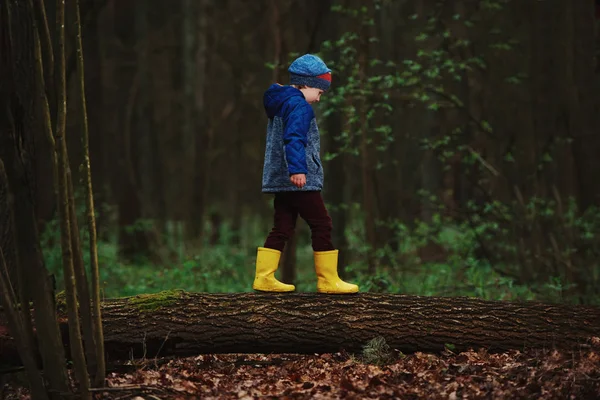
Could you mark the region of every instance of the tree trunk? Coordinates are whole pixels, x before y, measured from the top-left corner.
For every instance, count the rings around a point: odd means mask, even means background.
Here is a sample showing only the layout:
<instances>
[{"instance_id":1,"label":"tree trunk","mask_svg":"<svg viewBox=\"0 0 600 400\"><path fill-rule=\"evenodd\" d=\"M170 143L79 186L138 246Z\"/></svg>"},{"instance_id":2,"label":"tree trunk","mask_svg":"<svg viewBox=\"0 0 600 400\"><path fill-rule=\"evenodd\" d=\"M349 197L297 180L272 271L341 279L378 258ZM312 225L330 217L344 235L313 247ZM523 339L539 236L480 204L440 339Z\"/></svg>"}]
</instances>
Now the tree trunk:
<instances>
[{"instance_id":1,"label":"tree trunk","mask_svg":"<svg viewBox=\"0 0 600 400\"><path fill-rule=\"evenodd\" d=\"M8 328L13 334L18 352L22 360L29 379L30 387L33 399L48 399L44 381L38 366L37 350L35 345L31 320L31 313L29 307L20 307L18 303L23 304L22 299L26 298L22 291L18 297L13 288L3 250L3 242L8 239L14 254L14 217L11 204L12 199L3 162L0 158L0 221L6 230L0 234L0 282L0 304L6 312ZM19 281L19 288L23 287ZM14 264L18 265L18 261Z\"/></svg>"},{"instance_id":2,"label":"tree trunk","mask_svg":"<svg viewBox=\"0 0 600 400\"><path fill-rule=\"evenodd\" d=\"M401 219L404 208L401 204L403 184L403 174L399 166L404 158L402 153L406 150L402 142L405 134L407 121L403 114L403 110L398 103L390 100L389 104L394 110L388 114L378 113L375 120L378 127L390 127L393 141L385 143L379 138L377 146L384 146L385 150L376 152L377 166L374 179L375 195L375 202L379 218L385 224L377 227L377 248L385 250L379 263L385 268L392 268L397 266L396 256L398 252L400 242L396 233L397 228L392 223ZM413 37L408 33L407 21L412 21L402 13L403 4L398 2L385 2L376 12L375 28L377 37L382 39L375 45L378 55L371 58L380 59L386 57L392 62L398 57L396 53L401 49L407 52L408 48L402 35L396 35L397 30L408 36ZM379 66L375 68L374 76L388 73L389 69ZM381 93L376 92L375 96L380 97ZM414 174L414 169L410 172Z\"/></svg>"},{"instance_id":3,"label":"tree trunk","mask_svg":"<svg viewBox=\"0 0 600 400\"><path fill-rule=\"evenodd\" d=\"M134 129L135 113L141 76L138 72L138 54L134 53L131 57L132 64L118 62L120 55L114 48L113 43L108 38L115 36L115 40L120 40L131 45L136 42L135 30L131 28L131 22L135 17L137 3L129 3L118 6L114 3L110 3L108 10L108 19L105 23L105 32L107 37L105 46L107 62L106 99L105 109L108 114L121 116L119 124L106 132L122 132L112 137L117 146L112 146L111 152L118 154L112 178L114 186L113 192L117 198L119 235L118 241L119 256L130 262L138 261L138 257L150 254L151 246L148 235L138 224L145 217L139 184L137 177L136 156L139 151L136 145L137 133ZM115 84L122 87L129 87L129 93L123 96L121 91L114 89Z\"/></svg>"},{"instance_id":4,"label":"tree trunk","mask_svg":"<svg viewBox=\"0 0 600 400\"><path fill-rule=\"evenodd\" d=\"M61 239L63 270L69 320L69 327L70 347L74 355L73 361L76 378L79 384L81 399L91 398L89 390L89 378L87 374L86 362L82 343L80 323L78 318L77 305L77 295L76 284L77 280L74 269L72 244L71 240L72 234L70 226L70 207L68 184L68 157L65 132L66 128L67 99L66 94L65 63L65 0L57 0L56 32L57 40L57 55L55 59L57 102L57 111L55 135L55 146L58 176L57 186L58 190L58 198Z\"/></svg>"},{"instance_id":5,"label":"tree trunk","mask_svg":"<svg viewBox=\"0 0 600 400\"><path fill-rule=\"evenodd\" d=\"M600 151L600 145L598 109L600 102L598 95L599 69L593 64L600 62L600 57L596 56L594 61L589 54L598 53L600 42L596 43L598 36L599 28L594 29L594 25L600 26L594 19L593 5L585 2L568 2L567 7L572 9L567 15L571 17L570 24L572 31L572 44L569 50L573 52L571 67L569 71L570 79L573 84L567 88L570 94L572 115L569 120L578 125L572 130L573 140L573 157L575 161L575 170L579 187L577 199L581 211L586 211L599 204L600 198L600 186L597 182L599 168L598 155ZM594 272L592 268L587 267L585 262L580 262L574 274L574 281L582 301L597 290L594 284Z\"/></svg>"},{"instance_id":6,"label":"tree trunk","mask_svg":"<svg viewBox=\"0 0 600 400\"><path fill-rule=\"evenodd\" d=\"M272 17L270 18L271 26L271 37L273 41L273 60L274 66L273 65L272 83L279 82L281 69L284 64L284 58L282 52L282 42L283 40L281 26L281 14L280 7L277 0L270 0L269 7L272 13Z\"/></svg>"},{"instance_id":7,"label":"tree trunk","mask_svg":"<svg viewBox=\"0 0 600 400\"><path fill-rule=\"evenodd\" d=\"M164 195L159 188L161 174L157 172L157 167L160 163L157 152L155 124L152 123L152 117L154 112L152 98L152 83L150 77L151 52L152 50L149 37L150 29L150 9L145 2L136 2L135 7L135 28L138 83L134 104L134 122L131 139L134 151L133 156L135 160L134 168L135 186L138 190L142 221L143 231L147 238L149 245L145 254L139 254L146 256L153 262L159 264L164 261L161 252L164 248L158 222L160 204Z\"/></svg>"},{"instance_id":8,"label":"tree trunk","mask_svg":"<svg viewBox=\"0 0 600 400\"><path fill-rule=\"evenodd\" d=\"M194 172L194 183L191 190L192 198L192 206L190 214L190 219L187 223L186 234L186 239L192 239L191 248L195 250L201 242L207 199L207 191L211 168L210 161L212 146L212 131L209 127L207 115L208 104L205 100L206 95L207 79L209 72L208 41L209 30L208 26L210 19L208 15L209 7L207 0L197 0L199 9L197 25L196 68L196 95L195 99L196 127L199 138L195 141L196 151L193 168Z\"/></svg>"},{"instance_id":9,"label":"tree trunk","mask_svg":"<svg viewBox=\"0 0 600 400\"><path fill-rule=\"evenodd\" d=\"M13 260L18 260L22 275L37 278L28 280L26 301L30 298L33 302L33 313L35 330L41 333L38 338L39 351L49 388L56 393L65 393L69 391L68 379L53 301L53 286L44 262L39 244L39 235L35 218L36 192L33 174L35 160L34 133L39 127L34 122L36 115L44 119L46 127L50 129L48 106L43 84L42 52L37 34L32 1L16 1L12 0L9 7L0 7L0 43L3 49L0 53L0 95L0 157L4 161L8 182L13 192L15 229L12 250L6 247L7 232L0 233L0 241L4 251L14 253Z\"/></svg>"},{"instance_id":10,"label":"tree trunk","mask_svg":"<svg viewBox=\"0 0 600 400\"><path fill-rule=\"evenodd\" d=\"M230 242L230 246L240 246L241 242L243 209L243 199L241 186L246 182L240 181L239 172L243 170L243 138L239 135L233 135L231 139L230 146L231 155L230 162L231 168L229 172L231 177L229 195L229 204L227 208L229 214L226 219L231 223ZM244 72L240 66L236 66L232 68L232 73L234 92L233 94L235 110L232 116L232 125L234 132L238 132L243 131L243 122L241 118L241 109L243 109L242 82L243 82Z\"/></svg>"},{"instance_id":11,"label":"tree trunk","mask_svg":"<svg viewBox=\"0 0 600 400\"><path fill-rule=\"evenodd\" d=\"M79 0L74 1L77 35L76 41L77 57L77 77L80 100L82 123L82 142L84 161L83 167L86 197L86 216L89 238L89 245L90 269L92 281L92 297L85 291L83 297L89 304L91 300L90 312L89 331L92 331L92 339L86 338L86 344L93 343L93 355L87 355L94 375L94 387L104 386L105 380L105 364L103 342L102 324L100 310L100 290L97 245L96 224L92 183L89 143L89 136L87 110L85 91L85 79L80 10L79 5ZM84 273L81 286L86 290L88 281ZM81 269L85 272L83 265Z\"/></svg>"},{"instance_id":12,"label":"tree trunk","mask_svg":"<svg viewBox=\"0 0 600 400\"><path fill-rule=\"evenodd\" d=\"M362 203L364 215L364 225L366 242L369 246L367 253L368 273L373 276L376 272L377 262L374 253L377 245L376 234L376 219L373 178L373 166L371 145L370 128L367 114L369 110L369 98L364 94L359 99L358 111L359 109L360 129L361 180L362 188ZM372 37L372 29L367 23L362 22L362 33L360 37L358 60L359 70L358 77L361 82L367 82L368 73L369 51L369 38ZM373 17L372 4L367 7L367 14L361 18L367 20Z\"/></svg>"},{"instance_id":13,"label":"tree trunk","mask_svg":"<svg viewBox=\"0 0 600 400\"><path fill-rule=\"evenodd\" d=\"M326 181L324 187L324 201L332 205L328 209L332 222L332 243L339 250L338 263L338 273L343 278L345 274L345 268L347 263L349 250L345 232L347 215L346 195L349 189L346 177L349 173L347 169L348 164L347 155L343 151L342 144L336 139L344 129L344 112L331 104L332 111L327 117L322 119L323 132L323 147L324 153L336 154L334 158L324 161L326 176ZM336 13L331 13L326 21L327 33L329 37L339 37L342 33L342 25L337 17ZM344 73L335 78L333 90L340 88L347 84ZM327 53L329 59L339 59L341 52L335 47Z\"/></svg>"},{"instance_id":14,"label":"tree trunk","mask_svg":"<svg viewBox=\"0 0 600 400\"><path fill-rule=\"evenodd\" d=\"M178 165L180 179L175 182L175 191L182 191L177 201L184 205L176 216L176 220L184 220L188 224L194 224L191 211L194 206L193 201L193 196L186 193L194 194L188 189L194 186L194 171L196 152L199 146L195 145L197 140L197 107L196 103L197 93L197 66L198 26L199 3L195 0L184 0L181 4L181 9L183 16L181 36L183 49L182 72L182 80L181 84L184 98L183 107L182 133L180 140L179 156L181 160ZM186 233L190 231L189 225L187 226ZM191 235L190 239L197 239Z\"/></svg>"},{"instance_id":15,"label":"tree trunk","mask_svg":"<svg viewBox=\"0 0 600 400\"><path fill-rule=\"evenodd\" d=\"M103 107L105 94L103 86L106 64L101 53L102 39L100 38L101 32L101 21L107 13L104 9L101 16L97 15L89 21L90 25L86 27L85 21L81 21L81 33L82 47L85 53L85 57L84 89L87 94L85 101L86 112L85 121L86 128L82 124L82 130L88 132L89 152L87 161L84 154L84 169L89 161L89 169L94 171L91 184L93 189L93 202L97 205L111 204L114 199L110 197L110 189L109 191L111 165L114 161L114 157L109 154L108 149L112 141L105 131L109 129L105 116ZM95 215L96 233L104 240L110 228L110 220L105 213L100 213L99 218ZM79 16L80 21L88 13L96 12L97 3L91 5L81 1ZM83 182L87 180L85 170L83 176Z\"/></svg>"},{"instance_id":16,"label":"tree trunk","mask_svg":"<svg viewBox=\"0 0 600 400\"><path fill-rule=\"evenodd\" d=\"M34 136L36 156L35 164L36 208L36 218L39 232L44 232L47 223L55 217L57 204L53 185L52 156L50 145L46 139L46 133L37 128ZM55 117L56 99L54 87L54 62L53 45L47 18L45 0L36 0L29 6L33 8L37 35L35 40L39 41L40 49L39 60L44 69L39 78L44 91L43 102L47 104L50 113L48 117L51 121L50 126L54 126L55 122L53 118ZM50 0L48 7L55 8Z\"/></svg>"},{"instance_id":17,"label":"tree trunk","mask_svg":"<svg viewBox=\"0 0 600 400\"><path fill-rule=\"evenodd\" d=\"M95 336L91 311L91 301L87 273L85 268L81 246L80 233L78 225L71 169L67 165L67 185L69 208L69 222L73 267L75 275L76 290L78 305L78 311L81 318L84 348L88 369L88 374L93 377L96 373L97 365L95 349Z\"/></svg>"},{"instance_id":18,"label":"tree trunk","mask_svg":"<svg viewBox=\"0 0 600 400\"><path fill-rule=\"evenodd\" d=\"M203 353L312 353L346 351L355 352L375 337L382 336L391 347L405 352L422 351L439 351L449 344L457 351L482 347L492 351L541 348L576 349L600 332L600 307L574 306L533 302L511 302L489 301L466 297L452 298L412 296L368 293L342 297L316 294L209 294L174 291L104 301L103 306L106 349L111 358L128 359L132 350L134 357L174 354L183 355ZM0 348L9 350L14 344L10 338L0 337ZM0 313L0 333L5 325L5 316Z\"/></svg>"},{"instance_id":19,"label":"tree trunk","mask_svg":"<svg viewBox=\"0 0 600 400\"><path fill-rule=\"evenodd\" d=\"M16 346L21 357L28 375L31 395L34 400L44 400L49 398L45 386L44 380L38 368L38 361L36 357L35 347L32 340L29 340L32 332L27 332L22 316L18 310L19 308L15 293L12 291L12 287L8 278L4 255L0 246L0 304L7 310L8 318L8 327L12 333L16 333Z\"/></svg>"}]
</instances>

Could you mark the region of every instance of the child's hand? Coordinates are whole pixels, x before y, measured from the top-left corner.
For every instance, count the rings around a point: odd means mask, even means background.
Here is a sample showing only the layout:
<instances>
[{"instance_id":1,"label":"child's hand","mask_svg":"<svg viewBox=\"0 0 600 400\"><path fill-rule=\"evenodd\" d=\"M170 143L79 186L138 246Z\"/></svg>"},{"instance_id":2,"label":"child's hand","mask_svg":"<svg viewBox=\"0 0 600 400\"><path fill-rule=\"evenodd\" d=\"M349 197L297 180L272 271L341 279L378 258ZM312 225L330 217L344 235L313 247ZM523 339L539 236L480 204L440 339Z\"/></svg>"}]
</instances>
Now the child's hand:
<instances>
[{"instance_id":1,"label":"child's hand","mask_svg":"<svg viewBox=\"0 0 600 400\"><path fill-rule=\"evenodd\" d=\"M301 188L306 185L306 175L304 174L295 174L290 176L290 180L296 187Z\"/></svg>"}]
</instances>

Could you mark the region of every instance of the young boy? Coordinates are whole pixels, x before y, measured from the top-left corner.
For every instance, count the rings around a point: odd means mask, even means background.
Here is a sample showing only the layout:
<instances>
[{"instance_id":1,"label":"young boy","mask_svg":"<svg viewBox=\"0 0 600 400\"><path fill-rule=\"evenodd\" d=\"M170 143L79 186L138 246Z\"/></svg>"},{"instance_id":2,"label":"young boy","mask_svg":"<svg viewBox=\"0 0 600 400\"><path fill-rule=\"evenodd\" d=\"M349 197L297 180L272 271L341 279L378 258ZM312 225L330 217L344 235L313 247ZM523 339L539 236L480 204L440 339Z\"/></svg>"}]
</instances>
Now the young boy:
<instances>
[{"instance_id":1,"label":"young boy","mask_svg":"<svg viewBox=\"0 0 600 400\"><path fill-rule=\"evenodd\" d=\"M322 93L329 89L331 82L331 71L321 59L313 55L307 54L295 60L289 67L290 86L272 84L264 95L263 101L268 118L266 147L262 183L262 193L274 193L274 225L263 246L258 248L256 264L256 274L252 289L269 292L287 292L295 290L295 286L280 282L274 276L285 244L293 233L298 215L308 223L311 232L318 293L358 293L359 286L341 281L337 271L338 253L331 241L332 222L321 196L323 185L323 171L320 159L320 137L314 113L310 104L318 102Z\"/></svg>"}]
</instances>

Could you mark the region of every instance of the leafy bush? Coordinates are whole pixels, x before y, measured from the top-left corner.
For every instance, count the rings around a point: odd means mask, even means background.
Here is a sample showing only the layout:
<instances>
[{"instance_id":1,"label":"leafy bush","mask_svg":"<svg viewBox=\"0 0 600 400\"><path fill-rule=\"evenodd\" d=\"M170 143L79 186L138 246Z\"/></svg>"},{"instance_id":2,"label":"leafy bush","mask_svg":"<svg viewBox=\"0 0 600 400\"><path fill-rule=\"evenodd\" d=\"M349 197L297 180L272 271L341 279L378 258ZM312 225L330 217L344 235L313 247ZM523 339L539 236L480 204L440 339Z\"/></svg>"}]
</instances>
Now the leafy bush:
<instances>
[{"instance_id":1,"label":"leafy bush","mask_svg":"<svg viewBox=\"0 0 600 400\"><path fill-rule=\"evenodd\" d=\"M444 207L438 203L438 211L429 223L417 219L410 225L397 221L379 221L394 231L398 250L394 251L388 245L374 251L379 261L377 273L371 277L366 274L366 256L370 250L366 245L362 225L356 222L348 229L349 247L353 251L352 262L347 269L358 276L363 290L422 295L474 296L489 299L514 300L540 300L556 302L587 302L598 303L600 299L593 289L600 281L600 266L597 260L600 249L598 234L600 230L600 212L596 208L580 212L575 201L569 200L566 208L554 199L546 200L536 198L525 204L494 202L477 206L472 203L460 219L443 215ZM360 215L353 215L353 221L361 221Z\"/></svg>"}]
</instances>

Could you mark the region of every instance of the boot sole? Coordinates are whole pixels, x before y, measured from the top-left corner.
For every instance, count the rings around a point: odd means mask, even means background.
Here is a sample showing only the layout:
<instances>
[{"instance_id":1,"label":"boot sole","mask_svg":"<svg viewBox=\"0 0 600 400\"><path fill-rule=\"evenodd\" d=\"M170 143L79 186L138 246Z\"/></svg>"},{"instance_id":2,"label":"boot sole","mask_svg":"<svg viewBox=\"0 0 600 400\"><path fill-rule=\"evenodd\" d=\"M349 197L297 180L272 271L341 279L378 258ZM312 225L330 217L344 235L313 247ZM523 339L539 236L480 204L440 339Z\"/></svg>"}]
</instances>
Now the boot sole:
<instances>
[{"instance_id":1,"label":"boot sole","mask_svg":"<svg viewBox=\"0 0 600 400\"><path fill-rule=\"evenodd\" d=\"M294 292L295 290L295 288L290 290L270 290L254 288L253 286L253 290L258 292L269 293L281 293Z\"/></svg>"},{"instance_id":2,"label":"boot sole","mask_svg":"<svg viewBox=\"0 0 600 400\"><path fill-rule=\"evenodd\" d=\"M359 290L355 290L357 291L346 292L332 291L318 291L318 293L327 294L355 294L359 292Z\"/></svg>"}]
</instances>

